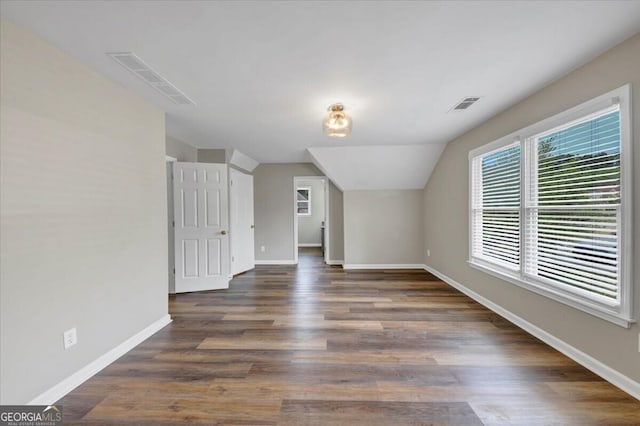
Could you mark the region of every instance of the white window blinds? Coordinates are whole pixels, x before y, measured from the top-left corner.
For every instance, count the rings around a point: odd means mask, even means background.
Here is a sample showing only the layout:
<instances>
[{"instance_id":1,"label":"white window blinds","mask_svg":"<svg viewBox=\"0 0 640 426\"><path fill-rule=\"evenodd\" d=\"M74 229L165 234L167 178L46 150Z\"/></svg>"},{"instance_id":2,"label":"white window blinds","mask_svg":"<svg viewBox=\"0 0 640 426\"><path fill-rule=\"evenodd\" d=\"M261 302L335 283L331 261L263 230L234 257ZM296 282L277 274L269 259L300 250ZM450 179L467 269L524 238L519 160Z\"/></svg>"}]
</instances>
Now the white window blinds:
<instances>
[{"instance_id":1,"label":"white window blinds","mask_svg":"<svg viewBox=\"0 0 640 426\"><path fill-rule=\"evenodd\" d=\"M632 323L633 257L631 240L632 234L632 179L630 85L625 85L469 152L470 195L470 265L540 294L626 327Z\"/></svg>"},{"instance_id":2,"label":"white window blinds","mask_svg":"<svg viewBox=\"0 0 640 426\"><path fill-rule=\"evenodd\" d=\"M615 300L618 294L619 280L619 261L618 220L620 212L620 113L617 105L573 123L532 137L530 141L534 150L529 167L534 178L526 180L529 184L526 211L527 222L525 235L526 247L525 270L526 274L594 295L599 295Z\"/></svg>"},{"instance_id":3,"label":"white window blinds","mask_svg":"<svg viewBox=\"0 0 640 426\"><path fill-rule=\"evenodd\" d=\"M474 185L473 190L473 254L478 257L495 262L506 268L518 270L520 263L520 147L520 142L475 158L472 169Z\"/></svg>"}]
</instances>

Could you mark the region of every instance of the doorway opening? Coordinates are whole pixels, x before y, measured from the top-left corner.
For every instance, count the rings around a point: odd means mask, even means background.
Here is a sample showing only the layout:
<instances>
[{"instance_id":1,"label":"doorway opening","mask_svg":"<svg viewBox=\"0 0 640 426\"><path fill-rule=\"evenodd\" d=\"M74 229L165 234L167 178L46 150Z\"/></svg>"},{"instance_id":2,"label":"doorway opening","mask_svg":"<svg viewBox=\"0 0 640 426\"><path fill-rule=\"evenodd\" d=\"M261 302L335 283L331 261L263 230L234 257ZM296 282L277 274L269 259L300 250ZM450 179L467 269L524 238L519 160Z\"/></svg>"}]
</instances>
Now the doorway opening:
<instances>
[{"instance_id":1,"label":"doorway opening","mask_svg":"<svg viewBox=\"0 0 640 426\"><path fill-rule=\"evenodd\" d=\"M328 178L323 176L301 176L294 179L294 259L297 265L301 255L310 262L321 258L325 264L329 258L329 187Z\"/></svg>"}]
</instances>

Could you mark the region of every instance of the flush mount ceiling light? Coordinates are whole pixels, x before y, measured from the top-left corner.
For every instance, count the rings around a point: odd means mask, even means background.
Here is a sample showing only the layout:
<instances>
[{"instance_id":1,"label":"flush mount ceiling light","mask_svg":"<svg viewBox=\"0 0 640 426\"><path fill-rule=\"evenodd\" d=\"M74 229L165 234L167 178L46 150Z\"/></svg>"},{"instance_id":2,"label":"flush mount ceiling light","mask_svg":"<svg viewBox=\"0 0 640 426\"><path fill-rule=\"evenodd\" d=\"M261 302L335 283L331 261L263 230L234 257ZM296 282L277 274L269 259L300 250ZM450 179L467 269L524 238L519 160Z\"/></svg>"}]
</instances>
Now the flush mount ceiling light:
<instances>
[{"instance_id":1,"label":"flush mount ceiling light","mask_svg":"<svg viewBox=\"0 0 640 426\"><path fill-rule=\"evenodd\" d=\"M344 137L351 133L352 125L352 119L344 110L344 105L340 104L331 104L329 107L323 118L323 130L326 135L332 137Z\"/></svg>"}]
</instances>

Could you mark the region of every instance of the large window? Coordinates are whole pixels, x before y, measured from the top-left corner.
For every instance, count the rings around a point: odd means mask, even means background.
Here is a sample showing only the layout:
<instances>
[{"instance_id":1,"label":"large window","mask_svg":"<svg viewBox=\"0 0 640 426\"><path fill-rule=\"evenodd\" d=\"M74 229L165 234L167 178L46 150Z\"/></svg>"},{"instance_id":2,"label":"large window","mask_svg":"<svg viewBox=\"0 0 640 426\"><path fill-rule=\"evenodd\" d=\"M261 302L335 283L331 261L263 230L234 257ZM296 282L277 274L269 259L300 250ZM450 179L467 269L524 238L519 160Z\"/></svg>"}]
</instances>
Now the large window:
<instances>
[{"instance_id":1,"label":"large window","mask_svg":"<svg viewBox=\"0 0 640 426\"><path fill-rule=\"evenodd\" d=\"M630 87L627 85L471 152L470 157L471 196L470 229L470 261L472 265L506 278L517 284L624 326L631 322L631 154L629 99Z\"/></svg>"}]
</instances>

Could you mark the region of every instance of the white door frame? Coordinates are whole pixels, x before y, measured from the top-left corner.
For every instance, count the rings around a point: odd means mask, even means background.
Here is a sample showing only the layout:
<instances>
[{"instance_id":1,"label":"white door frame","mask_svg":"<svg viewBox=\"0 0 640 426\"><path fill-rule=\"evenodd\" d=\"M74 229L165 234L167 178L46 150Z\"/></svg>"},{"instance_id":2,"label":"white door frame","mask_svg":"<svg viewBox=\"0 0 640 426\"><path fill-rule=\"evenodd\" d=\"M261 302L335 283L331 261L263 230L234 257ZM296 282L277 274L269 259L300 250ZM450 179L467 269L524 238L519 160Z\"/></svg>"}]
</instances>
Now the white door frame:
<instances>
[{"instance_id":1,"label":"white door frame","mask_svg":"<svg viewBox=\"0 0 640 426\"><path fill-rule=\"evenodd\" d=\"M173 185L173 162L178 162L177 158L166 155L165 161L167 176L167 208L168 230L168 237L167 241L168 245L168 294L175 294L175 256L174 252L175 248L174 243L174 230L173 226L174 214Z\"/></svg>"},{"instance_id":2,"label":"white door frame","mask_svg":"<svg viewBox=\"0 0 640 426\"><path fill-rule=\"evenodd\" d=\"M230 274L235 275L255 268L255 246L254 229L255 217L254 215L255 209L251 209L251 221L250 228L252 243L249 247L252 259L251 267L247 269L239 270L234 269L235 265L233 257L234 257L236 248L234 242L237 243L236 235L238 235L239 230L234 225L234 221L237 213L234 209L233 199L237 196L237 189L241 176L250 178L252 184L250 188L251 192L251 204L253 207L253 175L236 169L232 167L228 167L229 199L229 219L230 235L229 239L230 243ZM237 183L234 187L233 182L235 178Z\"/></svg>"},{"instance_id":3,"label":"white door frame","mask_svg":"<svg viewBox=\"0 0 640 426\"><path fill-rule=\"evenodd\" d=\"M299 181L316 180L322 180L324 183L324 190L325 200L324 204L325 216L324 243L325 241L324 262L328 263L330 256L330 220L329 181L327 176L295 176L293 179L293 214L294 218L293 235L294 264L298 264L298 225L297 202L297 187Z\"/></svg>"}]
</instances>

